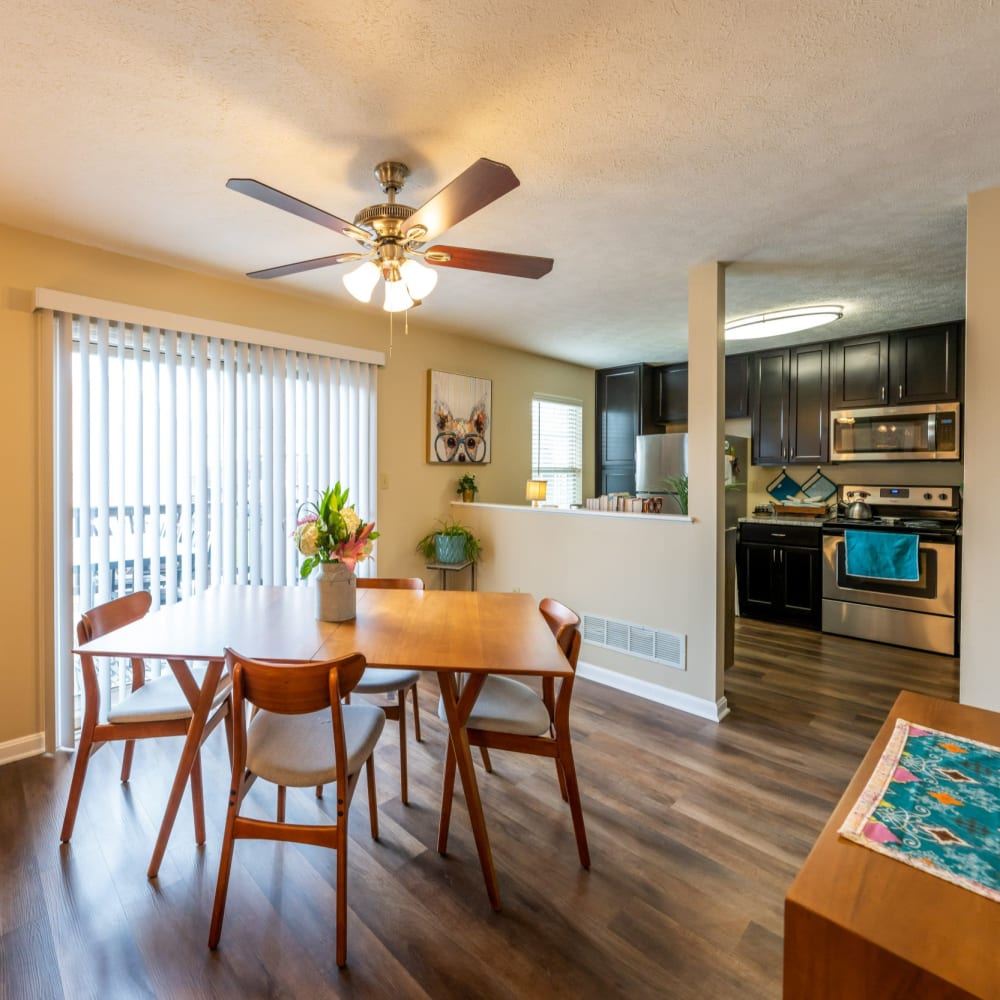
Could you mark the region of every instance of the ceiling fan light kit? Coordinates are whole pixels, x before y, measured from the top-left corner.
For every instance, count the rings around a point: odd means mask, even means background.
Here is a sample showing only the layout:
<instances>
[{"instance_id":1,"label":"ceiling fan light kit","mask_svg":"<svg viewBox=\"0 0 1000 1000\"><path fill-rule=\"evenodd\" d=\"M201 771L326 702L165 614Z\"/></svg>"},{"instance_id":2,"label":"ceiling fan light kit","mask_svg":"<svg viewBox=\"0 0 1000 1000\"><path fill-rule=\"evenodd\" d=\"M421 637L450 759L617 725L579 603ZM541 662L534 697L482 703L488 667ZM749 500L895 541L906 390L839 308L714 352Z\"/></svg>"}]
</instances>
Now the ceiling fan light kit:
<instances>
[{"instance_id":1,"label":"ceiling fan light kit","mask_svg":"<svg viewBox=\"0 0 1000 1000\"><path fill-rule=\"evenodd\" d=\"M725 340L742 340L763 338L800 332L841 319L844 311L841 305L817 305L777 311L744 317L725 324Z\"/></svg>"},{"instance_id":2,"label":"ceiling fan light kit","mask_svg":"<svg viewBox=\"0 0 1000 1000\"><path fill-rule=\"evenodd\" d=\"M404 163L388 160L377 164L373 172L388 200L362 209L350 223L251 178L230 178L226 187L355 239L368 253L345 253L249 272L248 277L263 278L279 277L362 259L360 266L345 274L342 280L350 295L362 302L369 303L380 277L385 282L384 310L391 312L406 310L425 299L436 287L438 276L435 269L426 264L521 277L538 278L549 272L554 264L550 258L442 246L424 247L431 239L518 186L519 181L508 166L482 157L418 209L396 202L396 197L410 171Z\"/></svg>"}]
</instances>

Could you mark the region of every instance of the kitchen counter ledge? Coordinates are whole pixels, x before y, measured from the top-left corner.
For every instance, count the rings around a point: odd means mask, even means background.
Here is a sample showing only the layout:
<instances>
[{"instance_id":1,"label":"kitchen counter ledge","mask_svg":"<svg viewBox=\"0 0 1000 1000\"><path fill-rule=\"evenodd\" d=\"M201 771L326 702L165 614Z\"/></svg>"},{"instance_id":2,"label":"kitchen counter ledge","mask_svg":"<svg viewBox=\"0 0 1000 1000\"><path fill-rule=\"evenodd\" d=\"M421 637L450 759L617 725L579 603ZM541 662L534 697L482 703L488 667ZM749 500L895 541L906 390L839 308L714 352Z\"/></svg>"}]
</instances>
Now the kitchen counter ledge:
<instances>
[{"instance_id":1,"label":"kitchen counter ledge","mask_svg":"<svg viewBox=\"0 0 1000 1000\"><path fill-rule=\"evenodd\" d=\"M818 517L777 516L772 515L752 515L738 518L738 523L756 523L792 526L814 526L819 529L827 520L831 520L833 516Z\"/></svg>"},{"instance_id":2,"label":"kitchen counter ledge","mask_svg":"<svg viewBox=\"0 0 1000 1000\"><path fill-rule=\"evenodd\" d=\"M522 505L517 504L467 503L460 501L451 501L452 508L511 510L532 514L582 516L589 517L627 519L662 522L692 523L694 519L688 515L657 514L625 512L595 511L585 509Z\"/></svg>"}]
</instances>

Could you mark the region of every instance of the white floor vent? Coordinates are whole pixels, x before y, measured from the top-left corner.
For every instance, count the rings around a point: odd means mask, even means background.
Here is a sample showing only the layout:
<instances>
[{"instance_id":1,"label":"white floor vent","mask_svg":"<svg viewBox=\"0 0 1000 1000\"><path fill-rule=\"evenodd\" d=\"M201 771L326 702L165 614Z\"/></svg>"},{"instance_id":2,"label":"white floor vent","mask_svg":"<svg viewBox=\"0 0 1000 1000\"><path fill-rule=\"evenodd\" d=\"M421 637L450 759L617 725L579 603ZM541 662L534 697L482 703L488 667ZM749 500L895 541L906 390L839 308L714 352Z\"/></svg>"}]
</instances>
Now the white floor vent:
<instances>
[{"instance_id":1,"label":"white floor vent","mask_svg":"<svg viewBox=\"0 0 1000 1000\"><path fill-rule=\"evenodd\" d=\"M582 621L582 637L584 642L608 648L645 659L653 660L679 670L686 670L686 636L657 630L645 626L623 622L584 613Z\"/></svg>"}]
</instances>

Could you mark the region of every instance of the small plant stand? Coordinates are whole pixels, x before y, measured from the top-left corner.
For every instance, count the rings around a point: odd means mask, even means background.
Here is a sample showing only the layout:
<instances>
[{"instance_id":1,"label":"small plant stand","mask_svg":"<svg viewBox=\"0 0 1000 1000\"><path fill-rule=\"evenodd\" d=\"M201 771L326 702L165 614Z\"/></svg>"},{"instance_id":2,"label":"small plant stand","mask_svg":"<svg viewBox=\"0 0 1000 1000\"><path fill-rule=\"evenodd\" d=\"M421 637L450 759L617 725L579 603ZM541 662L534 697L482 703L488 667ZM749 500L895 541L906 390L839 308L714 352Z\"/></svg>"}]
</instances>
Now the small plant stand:
<instances>
[{"instance_id":1,"label":"small plant stand","mask_svg":"<svg viewBox=\"0 0 1000 1000\"><path fill-rule=\"evenodd\" d=\"M447 577L448 573L465 569L467 567L471 567L471 590L476 591L476 564L470 560L466 560L456 563L449 563L431 562L426 564L426 568L433 569L441 571L441 590L447 590Z\"/></svg>"}]
</instances>

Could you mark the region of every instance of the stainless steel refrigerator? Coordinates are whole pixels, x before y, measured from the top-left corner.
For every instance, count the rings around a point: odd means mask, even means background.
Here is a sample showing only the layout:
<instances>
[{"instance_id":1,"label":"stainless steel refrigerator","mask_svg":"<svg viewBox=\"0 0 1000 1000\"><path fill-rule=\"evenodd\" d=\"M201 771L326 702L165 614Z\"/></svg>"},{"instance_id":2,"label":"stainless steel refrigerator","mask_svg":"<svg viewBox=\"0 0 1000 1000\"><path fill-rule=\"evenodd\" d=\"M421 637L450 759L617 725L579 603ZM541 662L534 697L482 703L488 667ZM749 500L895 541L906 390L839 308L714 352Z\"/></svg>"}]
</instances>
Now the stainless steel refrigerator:
<instances>
[{"instance_id":1,"label":"stainless steel refrigerator","mask_svg":"<svg viewBox=\"0 0 1000 1000\"><path fill-rule=\"evenodd\" d=\"M636 490L638 495L659 495L665 498L663 513L680 514L676 488L669 481L681 476L686 477L688 472L688 433L665 433L637 436L636 441ZM724 472L726 488L726 528L736 528L738 518L746 514L746 479L748 459L748 438L727 436L724 447L725 453Z\"/></svg>"}]
</instances>

